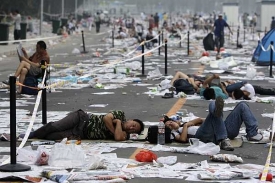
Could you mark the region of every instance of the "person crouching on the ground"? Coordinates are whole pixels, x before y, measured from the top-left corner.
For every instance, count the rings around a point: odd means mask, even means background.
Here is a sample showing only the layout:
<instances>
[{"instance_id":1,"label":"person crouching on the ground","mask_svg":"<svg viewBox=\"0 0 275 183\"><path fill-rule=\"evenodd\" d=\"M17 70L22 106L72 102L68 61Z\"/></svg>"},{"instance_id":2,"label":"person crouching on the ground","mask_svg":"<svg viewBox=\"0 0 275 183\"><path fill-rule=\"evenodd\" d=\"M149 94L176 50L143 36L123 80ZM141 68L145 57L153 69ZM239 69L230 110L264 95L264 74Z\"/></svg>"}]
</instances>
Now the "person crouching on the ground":
<instances>
[{"instance_id":1,"label":"person crouching on the ground","mask_svg":"<svg viewBox=\"0 0 275 183\"><path fill-rule=\"evenodd\" d=\"M15 77L19 77L19 82L23 84L25 79L26 75L29 74L32 76L39 76L42 72L40 63L43 59L48 65L50 62L50 58L48 54L46 49L47 49L46 43L43 41L38 41L36 45L36 52L30 57L28 57L28 54L27 54L25 49L23 47L22 51L24 55L25 56L20 57L21 62L20 63L14 75ZM18 94L19 92L20 94L22 90L22 86L19 86ZM7 80L3 83L8 84L9 84Z\"/></svg>"},{"instance_id":2,"label":"person crouching on the ground","mask_svg":"<svg viewBox=\"0 0 275 183\"><path fill-rule=\"evenodd\" d=\"M82 110L78 110L68 114L66 117L56 122L51 122L40 128L30 133L29 138L34 138L50 140L59 140L64 138L75 139L80 139L103 140L109 140L113 139L117 141L121 141L129 139L129 134L134 133L140 134L144 129L144 125L142 121L138 119L131 119L126 121L125 115L123 111L113 111L104 115L100 115L88 114ZM23 138L25 134L21 134L19 137Z\"/></svg>"},{"instance_id":3,"label":"person crouching on the ground","mask_svg":"<svg viewBox=\"0 0 275 183\"><path fill-rule=\"evenodd\" d=\"M218 86L213 86L209 87L214 79L219 79L219 75L217 74L213 74L213 75L209 77L204 81L202 86L200 90L200 96L204 97L207 100L216 99L218 97L223 97L221 98L226 99L228 98L228 94L223 86L223 88L221 88Z\"/></svg>"},{"instance_id":4,"label":"person crouching on the ground","mask_svg":"<svg viewBox=\"0 0 275 183\"><path fill-rule=\"evenodd\" d=\"M209 105L209 113L205 119L199 118L192 120L181 125L177 122L170 120L166 121L165 125L170 128L172 133L171 138L181 142L187 142L187 138L197 138L201 141L206 143L208 142L212 142L216 144L220 144L221 149L228 151L233 151L234 149L230 143L229 139L233 139L238 136L241 125L244 123L246 128L246 136L249 141L261 141L263 138L262 134L258 133L258 123L256 119L250 109L247 103L243 102L238 103L234 109L227 117L223 122L223 113L224 101L221 97L217 97L215 101L211 101Z\"/></svg>"}]
</instances>

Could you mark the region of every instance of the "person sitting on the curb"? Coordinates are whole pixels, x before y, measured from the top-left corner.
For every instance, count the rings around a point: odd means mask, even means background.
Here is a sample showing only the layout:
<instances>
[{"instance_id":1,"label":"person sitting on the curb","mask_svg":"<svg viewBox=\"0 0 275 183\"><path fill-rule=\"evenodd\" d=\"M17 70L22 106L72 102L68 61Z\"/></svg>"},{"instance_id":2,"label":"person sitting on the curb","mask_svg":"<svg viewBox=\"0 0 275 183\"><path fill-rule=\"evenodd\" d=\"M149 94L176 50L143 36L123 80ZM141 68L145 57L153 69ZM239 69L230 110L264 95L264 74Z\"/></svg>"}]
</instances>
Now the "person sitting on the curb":
<instances>
[{"instance_id":1,"label":"person sitting on the curb","mask_svg":"<svg viewBox=\"0 0 275 183\"><path fill-rule=\"evenodd\" d=\"M227 117L223 122L223 113L224 101L221 97L217 97L215 101L211 101L209 105L209 113L205 119L199 118L184 123L180 125L179 123L168 119L165 123L166 126L170 128L172 133L171 138L181 142L187 142L188 138L197 138L201 141L206 143L208 142L212 142L216 144L220 144L221 149L228 151L234 150L231 144L229 139L233 139L238 136L242 123L244 123L246 128L246 136L249 141L261 141L263 138L262 134L258 133L258 123L256 119L250 109L247 103L243 102L238 103L234 109Z\"/></svg>"},{"instance_id":2,"label":"person sitting on the curb","mask_svg":"<svg viewBox=\"0 0 275 183\"><path fill-rule=\"evenodd\" d=\"M113 139L117 141L121 141L129 139L129 134L134 133L140 134L144 129L144 125L142 121L138 119L131 119L126 121L125 115L123 111L112 111L104 115L100 115L88 114L82 110L78 110L68 114L66 117L56 122L52 122L48 123L44 126L30 133L29 138L34 138L50 140L59 140L64 138L75 139L81 139L102 140ZM23 138L25 134L22 134L18 137Z\"/></svg>"},{"instance_id":3,"label":"person sitting on the curb","mask_svg":"<svg viewBox=\"0 0 275 183\"><path fill-rule=\"evenodd\" d=\"M46 44L44 41L38 41L36 45L36 52L30 57L28 57L28 56L25 49L23 47L22 50L24 56L20 57L21 62L20 63L14 75L15 77L19 77L19 82L23 84L27 74L31 75L32 76L39 76L42 72L41 66L40 64L43 59L48 65L50 62L50 58L46 50L47 49ZM22 86L19 86L18 94L19 92L20 94L22 90ZM4 81L2 82L8 85L9 85L9 81Z\"/></svg>"},{"instance_id":4,"label":"person sitting on the curb","mask_svg":"<svg viewBox=\"0 0 275 183\"><path fill-rule=\"evenodd\" d=\"M219 86L210 86L212 81L215 79L219 79L219 75L217 74L213 74L213 75L209 77L204 81L201 89L200 90L200 96L204 97L207 100L215 99L220 96L221 97L224 99L227 99L228 97L228 95L224 87L220 88Z\"/></svg>"}]
</instances>

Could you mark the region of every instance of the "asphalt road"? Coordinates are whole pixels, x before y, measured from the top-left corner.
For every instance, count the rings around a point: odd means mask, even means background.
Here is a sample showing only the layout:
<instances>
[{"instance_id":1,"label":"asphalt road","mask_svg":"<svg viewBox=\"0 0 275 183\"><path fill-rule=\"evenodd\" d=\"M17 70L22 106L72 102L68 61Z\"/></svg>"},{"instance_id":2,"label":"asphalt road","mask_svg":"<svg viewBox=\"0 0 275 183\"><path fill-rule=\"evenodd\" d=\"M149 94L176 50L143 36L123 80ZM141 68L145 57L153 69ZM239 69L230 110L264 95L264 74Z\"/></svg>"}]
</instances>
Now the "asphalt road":
<instances>
[{"instance_id":1,"label":"asphalt road","mask_svg":"<svg viewBox=\"0 0 275 183\"><path fill-rule=\"evenodd\" d=\"M77 109L83 109L84 111L103 112L107 112L114 109L125 111L127 118L138 118L144 121L159 121L161 115L167 113L178 99L163 99L159 96L155 96L154 98L150 98L142 93L149 90L145 87L134 86L128 83L127 87L112 90L108 90L116 93L113 95L92 95L91 93L103 91L99 89L89 88L85 88L77 90L59 90L63 92L57 93L53 92L48 94L47 103L49 111L73 111ZM52 63L64 63L73 64L82 61L87 60L91 58L91 52L80 57L70 54L75 47L81 49L80 45L82 40L80 35L70 37L65 43L59 44L48 50L50 55L54 55L60 53L69 53L69 56L56 56L52 58ZM237 148L231 153L242 157L245 163L251 163L264 165L268 152L268 148L264 148L264 144L255 144L243 143L243 147ZM273 108L270 104L256 103L249 103L251 109L258 120L260 128L266 128L270 126L272 121L270 118L264 118L260 115L263 113L269 113L273 112ZM187 100L183 107L184 108L198 116L202 117L206 117L209 102L200 100ZM18 61L17 57L9 56L0 62L0 80L5 80L9 74L13 73L17 67ZM196 71L189 69L195 67L199 69L200 64L191 62L185 65L177 65L169 64L168 74L174 75L177 70L190 74L194 73ZM209 160L208 156L195 155L189 154L177 154L178 158L178 162L186 162L193 163L205 160ZM86 45L101 44L100 40L107 35L96 35L93 33L85 33L86 37L85 41ZM136 178L129 181L130 182L140 182L144 181L152 183L155 182L166 182L170 181L175 182L186 182L186 181L174 179L168 179L148 178L146 179ZM137 149L134 148L128 148L124 149L118 149L114 152L117 153L118 157L127 158ZM249 81L252 83L267 87L271 87L273 84L266 81ZM109 104L104 108L93 108L87 107L92 104ZM142 78L142 83L157 84L161 81L144 80L146 78ZM9 94L0 91L0 98L5 98L9 97ZM162 156L171 155L171 153L163 152L156 152L157 155ZM0 147L4 147L9 146L9 143L0 141ZM33 105L28 105L30 106L20 108L29 110L33 110ZM163 58L165 57L156 55L150 58ZM168 52L174 50L179 48L168 48ZM236 106L234 104L226 104L226 107ZM261 70L268 75L267 68ZM146 58L146 62L151 62L150 59ZM65 105L60 106L58 103L65 103ZM164 73L164 69L162 67L160 72ZM226 117L229 112L225 112L224 116ZM229 153L227 152L221 150L221 153ZM272 157L271 162L274 162L274 157ZM148 72L145 67L145 73L149 73ZM168 58L169 61L175 58ZM185 48L181 48L185 53ZM207 65L205 69L209 69ZM41 110L41 105L38 109Z\"/></svg>"}]
</instances>

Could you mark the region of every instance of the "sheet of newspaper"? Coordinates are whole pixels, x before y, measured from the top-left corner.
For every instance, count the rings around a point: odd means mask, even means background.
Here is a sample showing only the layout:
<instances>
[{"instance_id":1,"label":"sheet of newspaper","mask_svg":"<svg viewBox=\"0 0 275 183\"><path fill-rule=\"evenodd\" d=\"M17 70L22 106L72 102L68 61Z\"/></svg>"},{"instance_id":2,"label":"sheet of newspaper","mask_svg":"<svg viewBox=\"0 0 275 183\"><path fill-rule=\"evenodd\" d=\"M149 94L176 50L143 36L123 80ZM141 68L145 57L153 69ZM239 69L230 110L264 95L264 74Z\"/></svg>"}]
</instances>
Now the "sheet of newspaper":
<instances>
[{"instance_id":1,"label":"sheet of newspaper","mask_svg":"<svg viewBox=\"0 0 275 183\"><path fill-rule=\"evenodd\" d=\"M24 54L22 50L22 44L21 43L16 47L19 59L20 62L21 60L21 58L19 58L24 56Z\"/></svg>"}]
</instances>

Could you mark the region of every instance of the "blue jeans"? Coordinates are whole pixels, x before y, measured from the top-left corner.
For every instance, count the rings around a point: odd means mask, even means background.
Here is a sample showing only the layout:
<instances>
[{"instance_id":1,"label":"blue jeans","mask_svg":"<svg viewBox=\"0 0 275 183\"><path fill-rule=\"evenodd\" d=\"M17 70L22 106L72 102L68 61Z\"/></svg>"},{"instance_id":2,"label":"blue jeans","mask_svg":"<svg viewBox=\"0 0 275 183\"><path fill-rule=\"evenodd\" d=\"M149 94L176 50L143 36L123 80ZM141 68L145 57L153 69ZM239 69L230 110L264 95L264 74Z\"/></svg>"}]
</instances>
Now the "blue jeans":
<instances>
[{"instance_id":1,"label":"blue jeans","mask_svg":"<svg viewBox=\"0 0 275 183\"><path fill-rule=\"evenodd\" d=\"M234 90L239 89L247 83L246 81L242 81L240 82L236 82L238 83L231 84L226 87L226 91L229 93L232 93Z\"/></svg>"},{"instance_id":2,"label":"blue jeans","mask_svg":"<svg viewBox=\"0 0 275 183\"><path fill-rule=\"evenodd\" d=\"M243 122L245 124L247 136L250 137L257 135L258 127L258 123L255 117L251 111L247 103L246 103L242 101L236 105L233 111L229 114L224 122L226 127L227 131L228 138L233 139L239 134L239 130Z\"/></svg>"},{"instance_id":3,"label":"blue jeans","mask_svg":"<svg viewBox=\"0 0 275 183\"><path fill-rule=\"evenodd\" d=\"M209 113L205 120L202 124L197 131L195 135L195 138L197 138L201 141L206 143L208 142L212 142L216 144L217 144L222 140L227 138L227 131L225 125L223 121L223 116L219 117L214 116L215 105L215 101L212 101L209 105Z\"/></svg>"},{"instance_id":4,"label":"blue jeans","mask_svg":"<svg viewBox=\"0 0 275 183\"><path fill-rule=\"evenodd\" d=\"M203 123L197 131L194 137L199 139L203 142L212 142L216 144L217 144L222 140L227 138L234 139L239 133L240 128L243 122L245 123L247 136L250 137L257 135L258 125L258 123L254 116L250 110L248 105L244 102L241 102L237 104L233 111L229 114L224 122L223 121L222 117L215 117L214 115L215 105L215 101L212 101L209 105L209 113L207 117Z\"/></svg>"}]
</instances>

